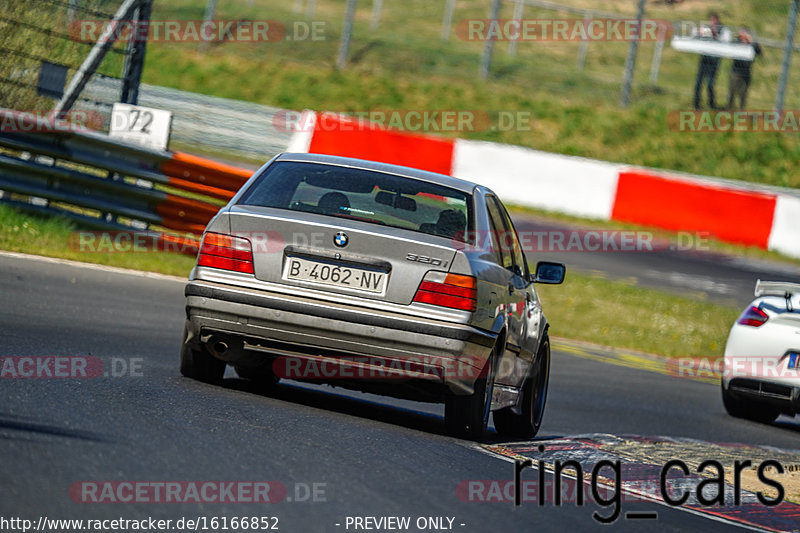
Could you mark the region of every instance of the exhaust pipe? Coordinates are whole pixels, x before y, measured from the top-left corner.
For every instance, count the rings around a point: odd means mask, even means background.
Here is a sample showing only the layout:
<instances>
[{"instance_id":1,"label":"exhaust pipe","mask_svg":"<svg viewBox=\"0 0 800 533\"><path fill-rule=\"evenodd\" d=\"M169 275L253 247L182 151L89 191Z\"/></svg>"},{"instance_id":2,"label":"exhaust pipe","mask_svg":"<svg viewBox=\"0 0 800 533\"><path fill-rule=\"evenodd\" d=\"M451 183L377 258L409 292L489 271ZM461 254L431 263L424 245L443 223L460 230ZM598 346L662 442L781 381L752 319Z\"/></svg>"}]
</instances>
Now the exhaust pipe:
<instances>
[{"instance_id":1,"label":"exhaust pipe","mask_svg":"<svg viewBox=\"0 0 800 533\"><path fill-rule=\"evenodd\" d=\"M227 361L233 361L241 357L243 345L242 341L232 337L220 335L214 335L206 343L206 347L211 354L220 359Z\"/></svg>"},{"instance_id":2,"label":"exhaust pipe","mask_svg":"<svg viewBox=\"0 0 800 533\"><path fill-rule=\"evenodd\" d=\"M212 347L212 351L217 355L224 355L228 351L229 347L227 343L223 341L216 341Z\"/></svg>"}]
</instances>

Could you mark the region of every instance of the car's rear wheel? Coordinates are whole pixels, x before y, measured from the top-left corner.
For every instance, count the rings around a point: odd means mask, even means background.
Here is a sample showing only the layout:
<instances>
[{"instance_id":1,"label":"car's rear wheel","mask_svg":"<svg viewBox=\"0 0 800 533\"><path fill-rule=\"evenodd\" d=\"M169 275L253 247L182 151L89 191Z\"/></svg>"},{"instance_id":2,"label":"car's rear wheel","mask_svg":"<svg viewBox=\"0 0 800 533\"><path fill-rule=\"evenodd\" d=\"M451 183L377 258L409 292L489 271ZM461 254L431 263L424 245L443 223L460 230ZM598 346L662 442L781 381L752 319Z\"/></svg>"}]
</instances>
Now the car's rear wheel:
<instances>
[{"instance_id":1,"label":"car's rear wheel","mask_svg":"<svg viewBox=\"0 0 800 533\"><path fill-rule=\"evenodd\" d=\"M235 366L234 368L236 372L241 378L253 381L268 391L276 386L279 380L272 369L272 362L271 360L261 365L254 367Z\"/></svg>"},{"instance_id":2,"label":"car's rear wheel","mask_svg":"<svg viewBox=\"0 0 800 533\"><path fill-rule=\"evenodd\" d=\"M493 352L475 383L473 394L465 396L449 394L445 402L445 423L449 434L457 437L475 439L480 438L485 434L489 418L495 375L495 368L497 347Z\"/></svg>"},{"instance_id":3,"label":"car's rear wheel","mask_svg":"<svg viewBox=\"0 0 800 533\"><path fill-rule=\"evenodd\" d=\"M522 393L522 403L520 407L520 414L516 414L511 408L505 408L494 412L494 424L498 432L504 435L516 438L532 438L539 430L543 419L548 389L550 365L550 354L549 339L545 338L539 349L535 365L523 386Z\"/></svg>"},{"instance_id":4,"label":"car's rear wheel","mask_svg":"<svg viewBox=\"0 0 800 533\"><path fill-rule=\"evenodd\" d=\"M769 423L774 421L780 414L779 410L770 405L762 402L752 401L746 401L734 395L721 384L722 398L726 411L732 416L764 423Z\"/></svg>"},{"instance_id":5,"label":"car's rear wheel","mask_svg":"<svg viewBox=\"0 0 800 533\"><path fill-rule=\"evenodd\" d=\"M210 354L205 347L201 345L197 346L186 343L187 333L186 327L184 330L180 361L180 371L182 375L207 383L216 384L221 383L225 371L226 363Z\"/></svg>"}]
</instances>

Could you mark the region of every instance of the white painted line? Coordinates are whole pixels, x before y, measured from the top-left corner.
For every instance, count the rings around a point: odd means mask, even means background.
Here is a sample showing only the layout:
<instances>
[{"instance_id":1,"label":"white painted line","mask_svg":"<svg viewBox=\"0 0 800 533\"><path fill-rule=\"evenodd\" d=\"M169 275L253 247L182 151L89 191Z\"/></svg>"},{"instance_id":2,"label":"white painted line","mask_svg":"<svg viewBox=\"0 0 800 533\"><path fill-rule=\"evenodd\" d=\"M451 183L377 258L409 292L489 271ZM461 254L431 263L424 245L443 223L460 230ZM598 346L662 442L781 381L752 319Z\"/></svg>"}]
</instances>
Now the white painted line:
<instances>
[{"instance_id":1,"label":"white painted line","mask_svg":"<svg viewBox=\"0 0 800 533\"><path fill-rule=\"evenodd\" d=\"M14 252L4 251L0 250L0 257L5 257L49 263L107 272L112 273L123 274L141 277L186 283L189 279L181 277L151 272L135 270L92 263L88 263L65 259Z\"/></svg>"}]
</instances>

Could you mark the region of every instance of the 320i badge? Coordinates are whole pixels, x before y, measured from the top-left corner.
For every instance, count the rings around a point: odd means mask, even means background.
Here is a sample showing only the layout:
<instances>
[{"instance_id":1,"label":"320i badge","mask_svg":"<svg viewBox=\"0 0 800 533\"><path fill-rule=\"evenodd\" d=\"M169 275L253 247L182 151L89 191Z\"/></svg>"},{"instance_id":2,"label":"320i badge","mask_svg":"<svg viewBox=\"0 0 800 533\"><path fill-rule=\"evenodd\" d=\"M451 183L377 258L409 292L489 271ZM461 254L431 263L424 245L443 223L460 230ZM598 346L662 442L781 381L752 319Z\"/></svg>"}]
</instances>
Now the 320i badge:
<instances>
[{"instance_id":1,"label":"320i badge","mask_svg":"<svg viewBox=\"0 0 800 533\"><path fill-rule=\"evenodd\" d=\"M550 357L548 327L534 283L561 284L565 274L564 264L541 261L531 273L506 208L488 188L447 176L404 167L338 157L303 154L282 154L264 165L207 225L197 262L185 290L187 318L180 367L184 376L219 384L229 363L240 376L272 386L291 367L295 372L290 377L415 400L445 402L445 422L451 434L475 438L485 433L491 411L497 431L513 437L533 437L541 426L548 389Z\"/></svg>"}]
</instances>

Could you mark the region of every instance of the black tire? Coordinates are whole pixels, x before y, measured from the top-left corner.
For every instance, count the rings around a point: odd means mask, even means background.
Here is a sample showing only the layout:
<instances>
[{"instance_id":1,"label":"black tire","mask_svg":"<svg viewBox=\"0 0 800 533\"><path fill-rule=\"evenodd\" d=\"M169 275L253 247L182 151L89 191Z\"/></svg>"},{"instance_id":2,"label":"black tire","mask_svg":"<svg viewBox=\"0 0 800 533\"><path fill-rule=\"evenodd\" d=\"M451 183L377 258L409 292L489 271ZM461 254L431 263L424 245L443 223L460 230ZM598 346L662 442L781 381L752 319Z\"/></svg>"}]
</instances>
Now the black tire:
<instances>
[{"instance_id":1,"label":"black tire","mask_svg":"<svg viewBox=\"0 0 800 533\"><path fill-rule=\"evenodd\" d=\"M724 384L721 383L722 400L728 414L734 417L741 418L763 423L772 423L780 414L779 410L770 405L761 402L753 401L746 401L735 396L725 389Z\"/></svg>"},{"instance_id":2,"label":"black tire","mask_svg":"<svg viewBox=\"0 0 800 533\"><path fill-rule=\"evenodd\" d=\"M516 414L509 407L494 412L493 418L495 427L499 433L505 436L524 439L533 438L539 431L543 418L546 402L549 382L550 362L550 354L549 339L546 337L540 346L535 365L523 386L522 396L521 414Z\"/></svg>"},{"instance_id":3,"label":"black tire","mask_svg":"<svg viewBox=\"0 0 800 533\"><path fill-rule=\"evenodd\" d=\"M241 378L253 381L266 390L270 390L274 388L280 380L274 373L272 369L272 359L262 365L255 367L249 367L235 366L234 368L236 372Z\"/></svg>"},{"instance_id":4,"label":"black tire","mask_svg":"<svg viewBox=\"0 0 800 533\"><path fill-rule=\"evenodd\" d=\"M183 342L181 350L180 363L180 371L182 375L203 382L213 384L220 384L224 375L226 363L210 354L204 346L198 346L186 343L187 331L188 330L184 329Z\"/></svg>"},{"instance_id":5,"label":"black tire","mask_svg":"<svg viewBox=\"0 0 800 533\"><path fill-rule=\"evenodd\" d=\"M490 413L492 395L495 376L495 370L497 348L493 352L481 374L475 382L474 393L467 396L448 394L445 403L445 422L448 433L456 437L471 439L479 439L485 435Z\"/></svg>"}]
</instances>

